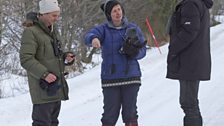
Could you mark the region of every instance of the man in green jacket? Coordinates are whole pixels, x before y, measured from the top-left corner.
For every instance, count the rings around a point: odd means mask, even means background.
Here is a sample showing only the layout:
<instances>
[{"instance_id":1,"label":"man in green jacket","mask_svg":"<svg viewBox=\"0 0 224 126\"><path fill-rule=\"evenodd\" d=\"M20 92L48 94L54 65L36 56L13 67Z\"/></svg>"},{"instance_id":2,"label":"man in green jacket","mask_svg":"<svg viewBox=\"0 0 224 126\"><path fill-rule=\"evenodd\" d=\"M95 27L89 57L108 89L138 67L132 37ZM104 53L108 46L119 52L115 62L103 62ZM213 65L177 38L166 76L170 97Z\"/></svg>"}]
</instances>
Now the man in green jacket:
<instances>
[{"instance_id":1,"label":"man in green jacket","mask_svg":"<svg viewBox=\"0 0 224 126\"><path fill-rule=\"evenodd\" d=\"M39 3L39 13L35 15L35 13L30 13L30 15L26 15L29 17L31 14L31 20L32 24L27 25L22 35L22 41L20 51L20 59L22 67L27 71L28 76L29 88L32 101L33 105L32 117L33 121L32 126L58 126L59 123L58 118L61 106L61 100L68 100L68 86L66 81L64 77L64 69L65 65L71 65L74 61L74 54L71 52L63 53L61 47L61 42L58 34L53 24L57 21L59 17L60 11L57 0L41 0Z\"/></svg>"}]
</instances>

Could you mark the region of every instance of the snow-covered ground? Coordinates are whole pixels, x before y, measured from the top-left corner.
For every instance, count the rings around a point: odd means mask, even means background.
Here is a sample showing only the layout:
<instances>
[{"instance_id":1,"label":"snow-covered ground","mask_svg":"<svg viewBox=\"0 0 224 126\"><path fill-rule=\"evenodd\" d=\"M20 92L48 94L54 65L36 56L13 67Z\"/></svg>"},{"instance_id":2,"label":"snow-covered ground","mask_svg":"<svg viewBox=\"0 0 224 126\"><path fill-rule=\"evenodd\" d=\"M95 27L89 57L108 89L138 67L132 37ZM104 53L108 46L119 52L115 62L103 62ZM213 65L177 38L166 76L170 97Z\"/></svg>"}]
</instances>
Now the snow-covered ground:
<instances>
[{"instance_id":1,"label":"snow-covered ground","mask_svg":"<svg viewBox=\"0 0 224 126\"><path fill-rule=\"evenodd\" d=\"M161 47L162 54L159 54L158 50L155 48L148 51L146 58L140 61L143 75L142 80L142 85L139 92L138 101L138 106L139 122L140 126L181 126L182 124L183 113L178 102L179 92L179 86L178 81L166 79L165 77L166 71L166 67L167 45ZM68 80L70 88L70 100L63 102L61 112L59 117L60 121L60 126L100 126L101 124L100 120L102 112L103 101L100 79L100 65L77 77ZM204 119L204 126L224 126L224 86L223 82L224 74L223 70L224 58L224 24L221 24L211 29L211 39L212 61L212 77L211 81L201 82L200 86L199 95L201 111ZM0 99L0 126L30 126L32 121L31 118L32 105L29 94L24 94L17 96L8 98ZM123 126L121 118L119 118L116 126ZM15 79L10 81L13 82L17 80Z\"/></svg>"}]
</instances>

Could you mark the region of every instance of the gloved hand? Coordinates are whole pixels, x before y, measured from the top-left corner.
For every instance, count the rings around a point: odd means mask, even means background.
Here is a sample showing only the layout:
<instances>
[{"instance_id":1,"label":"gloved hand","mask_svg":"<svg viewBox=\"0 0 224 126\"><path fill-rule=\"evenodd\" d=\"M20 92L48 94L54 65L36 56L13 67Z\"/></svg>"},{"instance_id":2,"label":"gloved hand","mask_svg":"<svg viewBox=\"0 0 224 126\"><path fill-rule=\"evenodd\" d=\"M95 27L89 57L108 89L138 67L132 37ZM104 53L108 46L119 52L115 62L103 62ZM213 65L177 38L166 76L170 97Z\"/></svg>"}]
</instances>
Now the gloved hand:
<instances>
[{"instance_id":1,"label":"gloved hand","mask_svg":"<svg viewBox=\"0 0 224 126\"><path fill-rule=\"evenodd\" d=\"M127 38L123 46L120 51L121 51L122 54L126 54L129 58L133 58L136 57L139 52L139 48L140 49L144 46L145 46L146 43L145 42L143 43L140 42L137 37L133 38Z\"/></svg>"},{"instance_id":2,"label":"gloved hand","mask_svg":"<svg viewBox=\"0 0 224 126\"><path fill-rule=\"evenodd\" d=\"M49 83L44 79L40 79L40 83L39 83L41 88L47 92L48 96L52 96L56 94L58 90L58 89L62 86L58 84L58 80L57 80L53 82Z\"/></svg>"},{"instance_id":3,"label":"gloved hand","mask_svg":"<svg viewBox=\"0 0 224 126\"><path fill-rule=\"evenodd\" d=\"M125 54L130 58L135 58L133 57L137 56L138 52L139 52L139 48L135 47L131 42L131 39L127 39L123 46L123 53Z\"/></svg>"}]
</instances>

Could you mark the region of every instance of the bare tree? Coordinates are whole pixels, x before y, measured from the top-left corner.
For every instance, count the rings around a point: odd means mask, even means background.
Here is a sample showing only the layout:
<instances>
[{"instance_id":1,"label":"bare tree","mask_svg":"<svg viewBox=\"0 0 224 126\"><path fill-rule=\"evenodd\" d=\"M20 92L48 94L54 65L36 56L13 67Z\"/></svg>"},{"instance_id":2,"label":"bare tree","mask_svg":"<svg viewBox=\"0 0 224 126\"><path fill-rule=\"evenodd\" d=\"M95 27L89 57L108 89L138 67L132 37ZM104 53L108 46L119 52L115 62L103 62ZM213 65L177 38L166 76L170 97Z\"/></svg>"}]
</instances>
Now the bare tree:
<instances>
[{"instance_id":1,"label":"bare tree","mask_svg":"<svg viewBox=\"0 0 224 126\"><path fill-rule=\"evenodd\" d=\"M66 50L73 50L76 54L76 63L72 69L78 71L83 72L82 62L90 63L93 55L97 50L95 49L87 48L84 44L83 36L89 29L102 22L105 18L104 13L100 9L101 3L106 0L59 0L61 8L61 20L59 20L58 25L61 35L62 35L63 47ZM20 45L20 40L23 29L22 25L21 25L24 20L27 13L31 11L38 11L38 4L39 0L22 0L18 1L12 0L0 0L0 66L0 71L4 69L10 69L15 73L22 73L20 70L21 67L18 65L16 66L8 61L15 61L15 64L19 64L18 53ZM159 41L163 41L166 37L164 32L167 20L175 6L177 0L120 0L125 8L125 15L128 17L129 21L137 23L141 28L146 36L150 36L146 25L145 20L148 17L155 33L155 34ZM213 9L213 15L217 15L214 13L221 13L220 8L223 8L223 0L218 0L214 3L219 5Z\"/></svg>"},{"instance_id":2,"label":"bare tree","mask_svg":"<svg viewBox=\"0 0 224 126\"><path fill-rule=\"evenodd\" d=\"M86 30L92 27L93 26L102 19L102 13L99 8L102 1L98 0L91 1L87 0L67 0L65 1L60 1L61 7L62 9L61 13L62 17L59 23L61 27L60 27L65 50L73 50L76 54L76 67L73 66L73 70L74 69L78 71L83 72L83 70L82 61L87 62L87 60L91 59L93 53L90 53L90 56L87 56L87 49L84 44L83 40L83 36Z\"/></svg>"},{"instance_id":3,"label":"bare tree","mask_svg":"<svg viewBox=\"0 0 224 126\"><path fill-rule=\"evenodd\" d=\"M216 0L214 3L214 4L211 11L211 19L212 25L215 25L221 23L216 20L216 17L224 14L224 1L222 0Z\"/></svg>"},{"instance_id":4,"label":"bare tree","mask_svg":"<svg viewBox=\"0 0 224 126\"><path fill-rule=\"evenodd\" d=\"M33 8L35 1L36 1L37 4L37 0L31 1L29 0L22 0L18 1L10 0L4 1L6 0L1 0L0 3L0 30L0 39L1 37L0 46L0 58L1 58L0 62L1 66L0 67L0 71L8 71L8 72L17 74L21 73L22 69L20 65L19 64L19 60L18 55L20 44L21 39L21 34L23 30L22 23L22 21L24 21L25 14L30 11L35 10L35 8ZM1 72L4 73L6 72Z\"/></svg>"},{"instance_id":5,"label":"bare tree","mask_svg":"<svg viewBox=\"0 0 224 126\"><path fill-rule=\"evenodd\" d=\"M0 46L2 42L2 40L3 26L3 4L2 0L0 0Z\"/></svg>"}]
</instances>

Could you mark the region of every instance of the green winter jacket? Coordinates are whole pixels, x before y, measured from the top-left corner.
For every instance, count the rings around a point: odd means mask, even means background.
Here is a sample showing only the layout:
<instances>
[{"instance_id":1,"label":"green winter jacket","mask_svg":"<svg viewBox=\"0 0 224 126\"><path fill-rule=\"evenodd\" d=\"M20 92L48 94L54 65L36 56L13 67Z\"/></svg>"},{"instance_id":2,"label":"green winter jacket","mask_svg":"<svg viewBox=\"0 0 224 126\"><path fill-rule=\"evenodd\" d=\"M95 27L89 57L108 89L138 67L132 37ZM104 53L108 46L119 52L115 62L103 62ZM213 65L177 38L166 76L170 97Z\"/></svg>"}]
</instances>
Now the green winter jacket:
<instances>
[{"instance_id":1,"label":"green winter jacket","mask_svg":"<svg viewBox=\"0 0 224 126\"><path fill-rule=\"evenodd\" d=\"M45 26L43 22L39 21L36 20L32 26L25 28L25 29L22 35L22 41L20 51L20 61L23 68L26 69L28 77L29 88L31 97L33 104L39 104L53 102L63 100L68 100L68 86L66 81L64 77L64 64L63 53L59 56L55 56L54 51L52 44L54 40L58 39L58 34L56 34L56 30L51 31ZM60 85L61 89L60 87L56 94L57 95L49 96L47 95L47 91L41 88L40 87L40 79L45 77L50 72L54 74L58 77L58 81L56 82Z\"/></svg>"}]
</instances>

